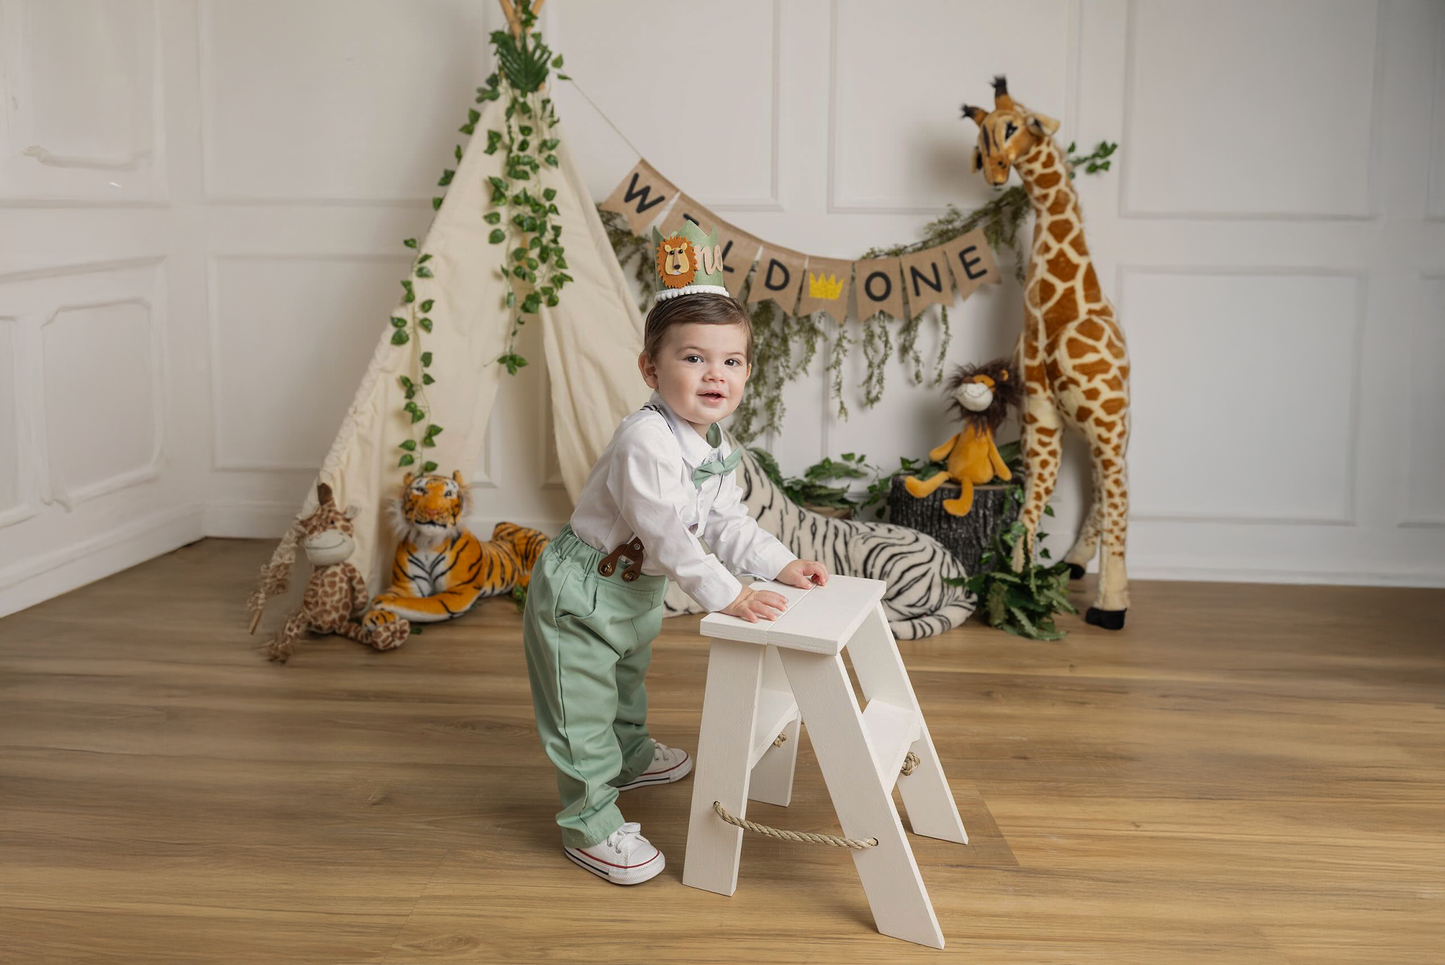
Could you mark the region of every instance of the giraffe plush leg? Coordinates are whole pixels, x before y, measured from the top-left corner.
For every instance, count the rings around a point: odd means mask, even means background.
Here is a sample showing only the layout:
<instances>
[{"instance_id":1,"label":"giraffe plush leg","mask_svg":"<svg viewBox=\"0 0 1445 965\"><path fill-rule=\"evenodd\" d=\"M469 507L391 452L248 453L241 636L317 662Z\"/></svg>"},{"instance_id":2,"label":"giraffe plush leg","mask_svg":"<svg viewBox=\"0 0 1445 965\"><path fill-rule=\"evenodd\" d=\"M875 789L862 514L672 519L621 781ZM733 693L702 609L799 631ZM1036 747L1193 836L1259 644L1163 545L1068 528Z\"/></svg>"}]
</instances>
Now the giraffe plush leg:
<instances>
[{"instance_id":1,"label":"giraffe plush leg","mask_svg":"<svg viewBox=\"0 0 1445 965\"><path fill-rule=\"evenodd\" d=\"M1084 577L1088 562L1095 556L1098 547L1102 525L1103 503L1103 480L1099 463L1094 461L1092 471L1092 488L1090 509L1076 540L1064 558L1070 569L1071 579L1079 579Z\"/></svg>"},{"instance_id":2,"label":"giraffe plush leg","mask_svg":"<svg viewBox=\"0 0 1445 965\"><path fill-rule=\"evenodd\" d=\"M1023 434L1023 445L1026 476L1024 506L1019 518L1026 528L1026 536L1013 546L1012 564L1015 571L1021 570L1032 554L1035 534L1058 477L1062 439L1062 422L1046 390L1030 384L1025 403Z\"/></svg>"},{"instance_id":3,"label":"giraffe plush leg","mask_svg":"<svg viewBox=\"0 0 1445 965\"><path fill-rule=\"evenodd\" d=\"M1121 451L1105 463L1102 492L1096 498L1103 502L1103 549L1100 579L1095 604L1085 613L1086 622L1112 630L1122 629L1129 604L1125 555L1127 536L1128 504L1127 471Z\"/></svg>"},{"instance_id":4,"label":"giraffe plush leg","mask_svg":"<svg viewBox=\"0 0 1445 965\"><path fill-rule=\"evenodd\" d=\"M303 637L309 622L309 614L304 608L294 613L274 635L265 647L265 652L272 661L285 663L293 653L295 642Z\"/></svg>"}]
</instances>

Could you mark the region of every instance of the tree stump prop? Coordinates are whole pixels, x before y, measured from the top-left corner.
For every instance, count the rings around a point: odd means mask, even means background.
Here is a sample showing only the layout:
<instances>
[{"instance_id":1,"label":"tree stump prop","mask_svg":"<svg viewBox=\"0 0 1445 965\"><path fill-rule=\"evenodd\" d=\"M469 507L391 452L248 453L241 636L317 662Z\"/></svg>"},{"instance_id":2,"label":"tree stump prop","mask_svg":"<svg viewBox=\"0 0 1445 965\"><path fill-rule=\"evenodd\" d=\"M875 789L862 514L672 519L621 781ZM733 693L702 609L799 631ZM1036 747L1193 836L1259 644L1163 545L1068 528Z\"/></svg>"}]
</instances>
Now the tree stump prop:
<instances>
[{"instance_id":1,"label":"tree stump prop","mask_svg":"<svg viewBox=\"0 0 1445 965\"><path fill-rule=\"evenodd\" d=\"M917 499L907 491L904 484L905 474L892 476L888 501L889 522L918 530L938 540L956 557L970 576L981 571L981 555L992 550L994 535L1008 528L1018 516L1019 504L1008 491L1020 484L1017 477L1015 483L974 486L974 502L969 513L961 517L949 514L942 506L944 500L958 498L960 486L951 480L926 497Z\"/></svg>"}]
</instances>

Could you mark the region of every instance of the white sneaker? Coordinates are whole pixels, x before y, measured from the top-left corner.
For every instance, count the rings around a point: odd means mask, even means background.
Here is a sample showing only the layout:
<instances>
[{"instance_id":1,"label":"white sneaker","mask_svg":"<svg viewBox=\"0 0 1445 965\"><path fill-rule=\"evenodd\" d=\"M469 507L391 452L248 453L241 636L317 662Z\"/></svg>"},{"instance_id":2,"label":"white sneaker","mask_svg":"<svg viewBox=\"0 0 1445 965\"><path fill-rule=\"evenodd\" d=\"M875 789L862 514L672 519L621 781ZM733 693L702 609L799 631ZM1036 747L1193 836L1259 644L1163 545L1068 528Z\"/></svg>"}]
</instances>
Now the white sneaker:
<instances>
[{"instance_id":1,"label":"white sneaker","mask_svg":"<svg viewBox=\"0 0 1445 965\"><path fill-rule=\"evenodd\" d=\"M574 863L615 884L632 885L644 882L658 875L665 867L664 855L640 834L640 823L627 822L602 842L585 848L564 847L564 852Z\"/></svg>"},{"instance_id":2,"label":"white sneaker","mask_svg":"<svg viewBox=\"0 0 1445 965\"><path fill-rule=\"evenodd\" d=\"M687 776L692 771L693 763L689 755L683 750L669 747L656 741L653 760L648 769L630 782L618 786L619 792L646 786L675 782Z\"/></svg>"}]
</instances>

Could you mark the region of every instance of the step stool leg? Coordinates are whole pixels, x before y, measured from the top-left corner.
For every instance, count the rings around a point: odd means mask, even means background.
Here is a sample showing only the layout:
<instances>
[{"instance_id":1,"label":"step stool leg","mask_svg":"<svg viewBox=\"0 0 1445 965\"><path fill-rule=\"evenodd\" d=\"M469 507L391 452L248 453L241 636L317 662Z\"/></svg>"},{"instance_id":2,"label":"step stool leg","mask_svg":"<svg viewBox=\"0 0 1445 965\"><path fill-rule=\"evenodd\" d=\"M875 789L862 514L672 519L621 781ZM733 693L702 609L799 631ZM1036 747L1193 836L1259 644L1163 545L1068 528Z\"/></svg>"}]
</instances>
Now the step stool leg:
<instances>
[{"instance_id":1,"label":"step stool leg","mask_svg":"<svg viewBox=\"0 0 1445 965\"><path fill-rule=\"evenodd\" d=\"M845 836L852 838L878 838L878 846L852 854L879 931L886 935L941 949L945 941L891 796L891 788L884 788L875 768L872 749L841 655L825 655L783 649L781 656Z\"/></svg>"},{"instance_id":2,"label":"step stool leg","mask_svg":"<svg viewBox=\"0 0 1445 965\"><path fill-rule=\"evenodd\" d=\"M912 830L915 834L966 844L968 839L951 790L944 774L923 714L883 609L880 604L863 622L847 645L847 650L866 700L880 698L897 706L914 710L921 724L921 733L910 749L921 759L910 775L899 775L898 782Z\"/></svg>"},{"instance_id":3,"label":"step stool leg","mask_svg":"<svg viewBox=\"0 0 1445 965\"><path fill-rule=\"evenodd\" d=\"M731 814L744 818L749 794L749 757L752 747L765 648L760 644L713 639L711 643L699 741L693 778L693 791L683 874L683 884L729 896L736 891L743 831L722 821L713 809L713 801L720 802Z\"/></svg>"},{"instance_id":4,"label":"step stool leg","mask_svg":"<svg viewBox=\"0 0 1445 965\"><path fill-rule=\"evenodd\" d=\"M788 806L790 802L799 743L799 719L795 717L782 732L785 739L782 745L769 748L753 769L749 794L751 800L783 807ZM764 662L762 688L788 693L790 686L776 647L768 646ZM767 735L756 735L760 739Z\"/></svg>"}]
</instances>

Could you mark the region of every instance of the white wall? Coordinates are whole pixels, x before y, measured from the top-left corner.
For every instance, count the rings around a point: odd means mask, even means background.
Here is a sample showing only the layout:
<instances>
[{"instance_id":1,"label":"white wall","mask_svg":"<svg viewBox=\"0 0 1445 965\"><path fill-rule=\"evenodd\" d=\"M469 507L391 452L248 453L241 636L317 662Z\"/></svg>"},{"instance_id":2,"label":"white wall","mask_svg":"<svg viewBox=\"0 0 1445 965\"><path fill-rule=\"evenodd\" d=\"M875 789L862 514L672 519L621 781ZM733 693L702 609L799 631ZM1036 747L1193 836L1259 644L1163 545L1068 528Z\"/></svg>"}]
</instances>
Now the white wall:
<instances>
[{"instance_id":1,"label":"white wall","mask_svg":"<svg viewBox=\"0 0 1445 965\"><path fill-rule=\"evenodd\" d=\"M722 215L766 239L823 256L852 257L877 244L910 240L947 202L975 208L991 194L967 168L974 127L957 119L960 101L988 102L990 75L1005 71L1019 100L1063 119L1062 140L1122 142L1113 173L1079 179L1092 249L1132 345L1136 410L1130 567L1134 576L1445 584L1445 138L1445 6L1425 0L1229 0L1204 4L1158 0L1036 0L1026 3L736 0L723 7L550 0L543 27L580 86L657 168ZM407 261L400 239L425 232L435 185L487 63L486 33L502 19L491 0L0 0L0 615L205 535L276 536L311 479L382 328ZM771 444L788 472L849 450L890 465L943 439L934 386L911 386L904 366L890 365L884 404L870 412L850 393L850 420L835 419L820 361L811 377L787 388L787 425ZM534 363L504 387L476 472L479 526L503 517L555 530L569 512L551 453L542 348L528 330L521 349ZM603 197L637 157L625 141L565 82L556 92L568 136L594 196ZM1020 290L1010 282L955 309L953 362L1004 353L1020 319ZM660 81L685 84L710 124L672 125L654 107ZM1055 544L1067 542L1083 498L1076 458L1056 495Z\"/></svg>"}]
</instances>

